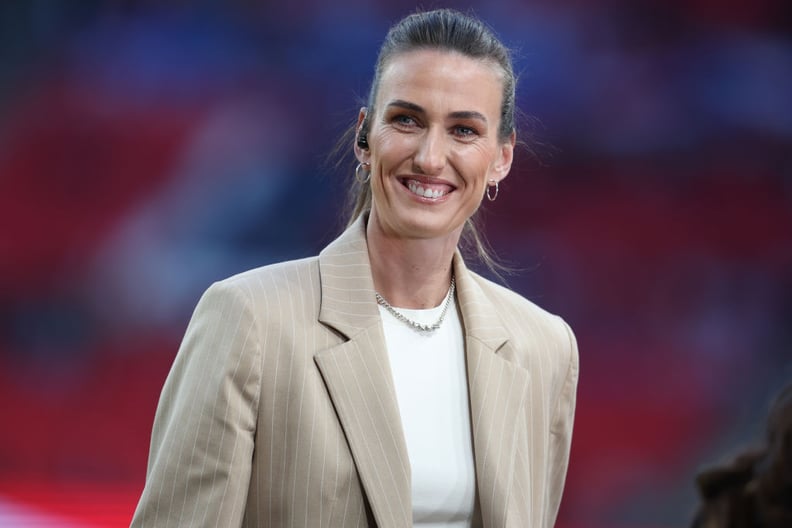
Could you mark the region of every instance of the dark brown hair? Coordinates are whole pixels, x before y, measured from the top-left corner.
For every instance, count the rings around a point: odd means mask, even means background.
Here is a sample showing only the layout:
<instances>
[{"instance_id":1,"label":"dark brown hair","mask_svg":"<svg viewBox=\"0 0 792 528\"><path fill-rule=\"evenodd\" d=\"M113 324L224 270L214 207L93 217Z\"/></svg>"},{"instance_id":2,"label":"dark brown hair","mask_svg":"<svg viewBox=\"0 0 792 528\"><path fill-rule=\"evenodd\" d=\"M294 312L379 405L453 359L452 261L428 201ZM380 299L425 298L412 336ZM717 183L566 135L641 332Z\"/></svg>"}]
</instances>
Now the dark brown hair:
<instances>
[{"instance_id":1,"label":"dark brown hair","mask_svg":"<svg viewBox=\"0 0 792 528\"><path fill-rule=\"evenodd\" d=\"M792 526L792 385L787 385L773 403L768 417L764 445L758 449L747 451L736 457L731 463L706 470L698 475L696 481L702 501L693 523L693 528L787 528Z\"/></svg>"}]
</instances>

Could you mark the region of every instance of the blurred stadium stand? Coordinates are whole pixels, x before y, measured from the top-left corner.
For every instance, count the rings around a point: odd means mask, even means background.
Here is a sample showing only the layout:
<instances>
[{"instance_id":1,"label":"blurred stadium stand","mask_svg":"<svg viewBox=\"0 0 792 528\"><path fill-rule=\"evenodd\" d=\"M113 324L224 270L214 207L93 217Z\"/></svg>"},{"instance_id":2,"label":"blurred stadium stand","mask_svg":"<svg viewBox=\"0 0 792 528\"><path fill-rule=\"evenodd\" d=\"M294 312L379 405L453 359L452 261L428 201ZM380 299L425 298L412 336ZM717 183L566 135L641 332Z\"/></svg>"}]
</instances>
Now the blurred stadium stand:
<instances>
[{"instance_id":1,"label":"blurred stadium stand","mask_svg":"<svg viewBox=\"0 0 792 528\"><path fill-rule=\"evenodd\" d=\"M408 12L400 2L234 2L34 1L0 3L0 434L0 526L126 527L143 485L151 424L159 392L197 297L213 281L251 267L316 253L345 223L340 214L349 168L330 169L322 162L365 96L378 46L389 24ZM694 473L752 441L772 395L792 374L792 3L771 1L566 1L445 3L481 15L517 53L519 104L527 115L522 131L536 155L522 152L496 203L485 206L486 231L502 259L521 268L508 284L544 307L567 318L577 333L582 358L578 410L568 482L559 528L661 528L687 525L695 505Z\"/></svg>"}]
</instances>

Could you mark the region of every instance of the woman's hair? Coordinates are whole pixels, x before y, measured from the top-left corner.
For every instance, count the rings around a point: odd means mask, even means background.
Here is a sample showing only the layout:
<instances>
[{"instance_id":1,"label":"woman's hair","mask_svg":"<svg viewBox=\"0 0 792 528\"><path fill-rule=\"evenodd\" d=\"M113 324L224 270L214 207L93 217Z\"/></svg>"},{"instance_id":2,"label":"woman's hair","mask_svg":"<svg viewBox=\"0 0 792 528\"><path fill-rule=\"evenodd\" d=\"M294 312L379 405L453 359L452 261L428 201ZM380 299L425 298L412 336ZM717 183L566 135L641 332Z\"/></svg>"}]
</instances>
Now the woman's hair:
<instances>
[{"instance_id":1,"label":"woman's hair","mask_svg":"<svg viewBox=\"0 0 792 528\"><path fill-rule=\"evenodd\" d=\"M775 400L768 415L764 445L760 448L744 452L729 464L709 469L699 474L696 480L702 501L693 524L693 528L786 528L792 526L792 385L787 385Z\"/></svg>"},{"instance_id":2,"label":"woman's hair","mask_svg":"<svg viewBox=\"0 0 792 528\"><path fill-rule=\"evenodd\" d=\"M515 77L510 52L488 27L478 19L451 9L439 9L426 12L417 12L406 17L390 28L380 49L368 98L368 113L361 126L360 135L364 136L368 134L370 124L369 119L375 109L382 75L390 60L396 55L417 50L432 49L456 52L468 57L490 62L501 70L503 87L498 136L499 141L506 142L515 130ZM495 260L472 218L466 221L462 236L462 250L472 249L489 269L496 274L507 269ZM370 210L372 201L371 190L369 183L361 184L355 180L355 184L351 186L348 198L350 212L349 225L360 215Z\"/></svg>"}]
</instances>

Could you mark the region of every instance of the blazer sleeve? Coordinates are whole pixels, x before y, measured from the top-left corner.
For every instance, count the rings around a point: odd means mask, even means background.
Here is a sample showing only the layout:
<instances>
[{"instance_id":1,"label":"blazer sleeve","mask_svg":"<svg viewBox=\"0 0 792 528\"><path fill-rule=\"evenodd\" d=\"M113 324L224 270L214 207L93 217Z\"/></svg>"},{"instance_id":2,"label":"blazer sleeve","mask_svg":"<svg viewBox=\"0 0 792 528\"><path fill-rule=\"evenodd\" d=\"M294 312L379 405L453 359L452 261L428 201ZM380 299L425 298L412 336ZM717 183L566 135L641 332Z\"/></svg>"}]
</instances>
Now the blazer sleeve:
<instances>
[{"instance_id":1,"label":"blazer sleeve","mask_svg":"<svg viewBox=\"0 0 792 528\"><path fill-rule=\"evenodd\" d=\"M198 526L240 526L243 519L250 477L260 390L260 351L251 302L234 282L224 281L210 287L198 303L162 392L155 416L145 487L130 526L137 527Z\"/></svg>"},{"instance_id":2,"label":"blazer sleeve","mask_svg":"<svg viewBox=\"0 0 792 528\"><path fill-rule=\"evenodd\" d=\"M550 430L550 451L548 461L548 481L550 488L545 496L550 502L546 510L549 516L548 527L553 526L558 513L567 472L569 461L573 425L576 403L576 395L579 373L579 356L576 338L568 324L562 320L569 342L569 352L565 375L557 401L554 408Z\"/></svg>"}]
</instances>

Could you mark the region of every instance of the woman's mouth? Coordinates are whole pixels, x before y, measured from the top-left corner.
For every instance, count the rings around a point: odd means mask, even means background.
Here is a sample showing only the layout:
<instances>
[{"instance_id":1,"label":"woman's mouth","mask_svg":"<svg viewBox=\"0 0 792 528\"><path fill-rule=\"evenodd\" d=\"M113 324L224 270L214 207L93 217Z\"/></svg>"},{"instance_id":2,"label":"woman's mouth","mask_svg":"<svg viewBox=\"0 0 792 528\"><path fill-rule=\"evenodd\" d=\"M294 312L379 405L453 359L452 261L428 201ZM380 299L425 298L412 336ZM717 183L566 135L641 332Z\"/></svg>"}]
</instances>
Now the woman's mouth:
<instances>
[{"instance_id":1,"label":"woman's mouth","mask_svg":"<svg viewBox=\"0 0 792 528\"><path fill-rule=\"evenodd\" d=\"M410 192L420 197L436 200L444 196L453 191L453 187L447 184L441 183L429 183L411 179L407 179L402 182Z\"/></svg>"}]
</instances>

